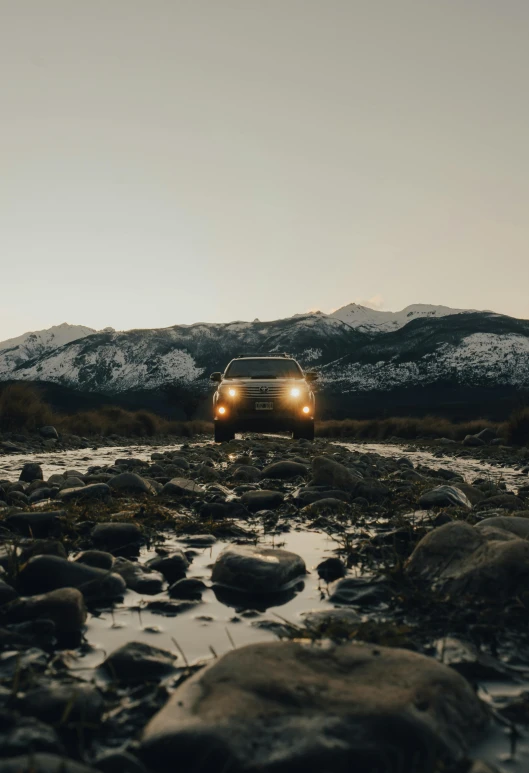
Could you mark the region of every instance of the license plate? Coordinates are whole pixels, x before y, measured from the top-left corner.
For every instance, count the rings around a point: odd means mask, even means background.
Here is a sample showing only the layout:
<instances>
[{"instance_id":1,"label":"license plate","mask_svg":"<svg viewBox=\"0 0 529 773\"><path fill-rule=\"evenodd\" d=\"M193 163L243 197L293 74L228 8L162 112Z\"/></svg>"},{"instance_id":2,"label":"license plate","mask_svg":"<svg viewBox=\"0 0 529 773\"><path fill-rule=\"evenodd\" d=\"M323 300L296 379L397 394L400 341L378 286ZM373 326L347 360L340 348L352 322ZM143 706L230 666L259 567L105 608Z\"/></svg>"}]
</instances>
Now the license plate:
<instances>
[{"instance_id":1,"label":"license plate","mask_svg":"<svg viewBox=\"0 0 529 773\"><path fill-rule=\"evenodd\" d=\"M273 402L268 401L266 402L261 401L255 403L255 409L258 410L273 410Z\"/></svg>"}]
</instances>

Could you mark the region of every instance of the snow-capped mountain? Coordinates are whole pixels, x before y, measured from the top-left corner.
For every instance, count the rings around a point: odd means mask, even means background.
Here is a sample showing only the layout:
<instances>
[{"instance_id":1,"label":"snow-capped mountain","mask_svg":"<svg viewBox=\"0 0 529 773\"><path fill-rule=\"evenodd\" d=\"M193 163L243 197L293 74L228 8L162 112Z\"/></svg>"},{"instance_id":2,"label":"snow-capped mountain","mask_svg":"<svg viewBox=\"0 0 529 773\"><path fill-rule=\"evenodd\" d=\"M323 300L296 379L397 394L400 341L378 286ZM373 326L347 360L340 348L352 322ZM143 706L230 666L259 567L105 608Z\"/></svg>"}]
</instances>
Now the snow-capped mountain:
<instances>
[{"instance_id":1,"label":"snow-capped mountain","mask_svg":"<svg viewBox=\"0 0 529 773\"><path fill-rule=\"evenodd\" d=\"M355 303L351 303L334 311L331 316L344 322L361 332L374 333L390 332L399 329L414 319L423 318L439 318L455 314L472 313L472 310L454 309L446 306L422 304L413 304L397 312L375 310Z\"/></svg>"},{"instance_id":2,"label":"snow-capped mountain","mask_svg":"<svg viewBox=\"0 0 529 773\"><path fill-rule=\"evenodd\" d=\"M82 394L129 401L134 394L138 406L149 395L149 406L157 405L153 395L164 393L176 385L194 395L207 395L211 389L209 373L223 369L232 357L245 352L290 352L306 368L319 370L320 403L328 414L353 415L351 405L370 400L374 410L390 410L392 395L399 393L412 408L418 400L434 412L438 409L440 389L448 393L450 405L463 401L472 404L479 390L496 390L488 404L504 398L507 390L513 399L529 386L529 322L489 312L475 312L417 305L394 315L391 319L375 315L392 313L367 311L370 323L377 322L376 331L361 321L361 307L348 306L358 325L332 314L309 313L271 322L200 323L192 325L177 325L166 329L94 332L88 328L56 329L21 337L20 343L0 344L0 380L25 380L58 385ZM390 324L390 331L384 332L384 324ZM408 323L401 323L411 313Z\"/></svg>"},{"instance_id":3,"label":"snow-capped mountain","mask_svg":"<svg viewBox=\"0 0 529 773\"><path fill-rule=\"evenodd\" d=\"M93 334L97 331L88 327L64 323L45 330L29 332L15 338L0 342L0 378L9 377L13 369L26 362L63 346L71 342Z\"/></svg>"}]
</instances>

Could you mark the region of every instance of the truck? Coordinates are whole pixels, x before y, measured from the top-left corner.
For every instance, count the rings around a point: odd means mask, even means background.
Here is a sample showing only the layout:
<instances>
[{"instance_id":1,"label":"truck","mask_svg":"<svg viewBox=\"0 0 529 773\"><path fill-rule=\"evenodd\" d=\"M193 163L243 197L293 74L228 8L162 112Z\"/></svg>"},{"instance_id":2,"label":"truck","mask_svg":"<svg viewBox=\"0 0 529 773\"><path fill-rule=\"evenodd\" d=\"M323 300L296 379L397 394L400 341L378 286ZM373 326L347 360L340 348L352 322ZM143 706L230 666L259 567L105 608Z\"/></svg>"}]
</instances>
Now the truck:
<instances>
[{"instance_id":1,"label":"truck","mask_svg":"<svg viewBox=\"0 0 529 773\"><path fill-rule=\"evenodd\" d=\"M291 432L294 439L314 440L315 396L311 386L317 379L317 372L304 372L297 361L286 353L261 353L255 354L241 354L231 360L223 372L213 372L209 378L218 385L212 398L215 442L231 441L237 432L245 431L262 432L273 432L286 431Z\"/></svg>"}]
</instances>

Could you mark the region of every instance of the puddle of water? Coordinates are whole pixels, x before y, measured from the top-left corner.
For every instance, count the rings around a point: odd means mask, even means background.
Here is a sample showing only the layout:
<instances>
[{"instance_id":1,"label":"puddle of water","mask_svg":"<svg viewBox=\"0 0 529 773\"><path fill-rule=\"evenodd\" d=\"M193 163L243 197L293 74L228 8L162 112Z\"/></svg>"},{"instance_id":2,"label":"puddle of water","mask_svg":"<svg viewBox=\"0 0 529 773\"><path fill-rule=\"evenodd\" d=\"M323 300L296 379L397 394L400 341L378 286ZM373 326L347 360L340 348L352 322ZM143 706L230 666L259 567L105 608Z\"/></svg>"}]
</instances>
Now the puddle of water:
<instances>
[{"instance_id":1,"label":"puddle of water","mask_svg":"<svg viewBox=\"0 0 529 773\"><path fill-rule=\"evenodd\" d=\"M131 608L156 600L168 600L167 592L152 596L143 596L132 591L127 592L122 606L114 609L113 614L105 612L98 617L91 616L88 621L86 636L94 650L83 657L83 667L94 668L102 662L107 654L130 641L139 641L175 652L176 641L190 663L212 657L212 650L219 656L233 648L232 642L238 647L251 643L276 639L275 633L251 624L265 620L279 624L283 621L274 615L274 611L286 620L295 624L301 624L301 613L314 609L333 608L327 599L326 584L319 580L315 567L338 547L338 543L322 532L312 531L296 531L263 540L260 545L268 547L277 547L297 553L303 557L309 573L305 576L302 589L289 600L270 607L265 612L249 617L237 613L236 609L219 601L211 587L203 593L203 603L174 617L168 617L143 610L139 613ZM211 567L218 555L228 543L220 541L195 556L187 572L188 577L198 578L210 585ZM186 550L190 546L171 540L163 545ZM142 562L156 555L154 550L141 555Z\"/></svg>"}]
</instances>

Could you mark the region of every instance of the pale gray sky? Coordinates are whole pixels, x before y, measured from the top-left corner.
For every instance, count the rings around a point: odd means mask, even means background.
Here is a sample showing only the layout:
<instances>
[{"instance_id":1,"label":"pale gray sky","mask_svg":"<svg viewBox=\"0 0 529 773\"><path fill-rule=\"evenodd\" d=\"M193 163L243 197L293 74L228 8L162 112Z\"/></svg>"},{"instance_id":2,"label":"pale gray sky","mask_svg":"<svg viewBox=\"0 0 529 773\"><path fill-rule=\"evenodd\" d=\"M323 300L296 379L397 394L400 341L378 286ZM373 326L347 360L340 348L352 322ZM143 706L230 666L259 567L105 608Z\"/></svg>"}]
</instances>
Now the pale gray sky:
<instances>
[{"instance_id":1,"label":"pale gray sky","mask_svg":"<svg viewBox=\"0 0 529 773\"><path fill-rule=\"evenodd\" d=\"M0 339L63 322L122 329L207 321L280 317L315 308L326 311L354 300L372 299L384 308L397 309L413 302L439 303L465 308L488 308L529 319L529 2L525 0L0 0Z\"/></svg>"}]
</instances>

